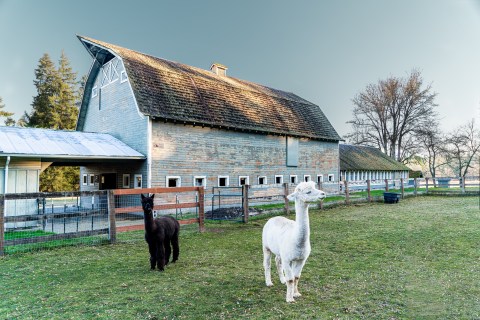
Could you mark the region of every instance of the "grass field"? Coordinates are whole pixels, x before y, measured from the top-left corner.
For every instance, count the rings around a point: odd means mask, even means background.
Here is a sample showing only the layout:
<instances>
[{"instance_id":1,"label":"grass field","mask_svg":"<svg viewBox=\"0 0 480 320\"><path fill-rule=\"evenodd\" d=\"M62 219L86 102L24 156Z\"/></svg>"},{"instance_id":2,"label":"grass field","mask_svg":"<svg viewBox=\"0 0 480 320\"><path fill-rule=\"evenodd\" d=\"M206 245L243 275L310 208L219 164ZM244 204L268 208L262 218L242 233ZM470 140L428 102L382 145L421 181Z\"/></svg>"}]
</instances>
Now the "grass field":
<instances>
[{"instance_id":1,"label":"grass field","mask_svg":"<svg viewBox=\"0 0 480 320\"><path fill-rule=\"evenodd\" d=\"M173 265L168 265L165 272L150 271L147 248L141 232L120 233L118 244L111 245L66 247L29 253L13 254L0 258L0 319L325 319L480 319L480 216L479 199L475 197L420 197L401 200L398 204L386 205L381 203L363 204L310 212L312 253L303 271L300 287L303 296L292 305L285 302L286 288L274 277L274 287L268 288L264 285L261 244L261 231L266 219L256 217L247 224L223 222L219 223L208 222L206 233L197 233L195 225L182 229L180 261Z\"/></svg>"}]
</instances>

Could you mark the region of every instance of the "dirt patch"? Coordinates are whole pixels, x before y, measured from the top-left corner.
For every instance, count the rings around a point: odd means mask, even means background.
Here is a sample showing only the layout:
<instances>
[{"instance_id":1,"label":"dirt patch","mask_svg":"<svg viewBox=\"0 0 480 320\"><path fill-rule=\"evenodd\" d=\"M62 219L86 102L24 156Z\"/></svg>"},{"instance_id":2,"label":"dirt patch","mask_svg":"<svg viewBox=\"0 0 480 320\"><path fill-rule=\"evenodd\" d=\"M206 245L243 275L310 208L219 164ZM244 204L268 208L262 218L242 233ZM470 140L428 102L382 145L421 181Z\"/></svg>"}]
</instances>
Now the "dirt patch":
<instances>
[{"instance_id":1,"label":"dirt patch","mask_svg":"<svg viewBox=\"0 0 480 320\"><path fill-rule=\"evenodd\" d=\"M243 215L243 208L241 207L230 207L226 208L219 208L212 211L205 212L205 216L207 219L224 220L240 219ZM251 216L259 214L263 212L263 210L261 210L250 208L249 211L249 216Z\"/></svg>"}]
</instances>

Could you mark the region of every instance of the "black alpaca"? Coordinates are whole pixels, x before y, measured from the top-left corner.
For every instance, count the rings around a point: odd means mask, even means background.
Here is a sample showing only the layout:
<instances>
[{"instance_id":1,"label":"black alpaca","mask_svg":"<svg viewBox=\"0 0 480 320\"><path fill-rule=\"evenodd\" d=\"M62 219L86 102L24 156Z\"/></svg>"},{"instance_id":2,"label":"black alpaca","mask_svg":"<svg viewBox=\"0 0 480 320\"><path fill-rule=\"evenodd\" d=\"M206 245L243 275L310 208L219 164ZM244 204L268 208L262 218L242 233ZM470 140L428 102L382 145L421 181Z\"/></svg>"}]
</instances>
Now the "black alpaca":
<instances>
[{"instance_id":1,"label":"black alpaca","mask_svg":"<svg viewBox=\"0 0 480 320\"><path fill-rule=\"evenodd\" d=\"M151 269L154 270L156 264L160 271L164 271L164 266L168 264L169 262L171 251L171 245L173 248L173 262L178 261L179 251L179 232L180 226L178 222L175 218L168 216L163 216L153 219L153 203L154 195L150 196L152 197L141 195L142 203L142 207L144 211L145 233L145 238L149 248Z\"/></svg>"}]
</instances>

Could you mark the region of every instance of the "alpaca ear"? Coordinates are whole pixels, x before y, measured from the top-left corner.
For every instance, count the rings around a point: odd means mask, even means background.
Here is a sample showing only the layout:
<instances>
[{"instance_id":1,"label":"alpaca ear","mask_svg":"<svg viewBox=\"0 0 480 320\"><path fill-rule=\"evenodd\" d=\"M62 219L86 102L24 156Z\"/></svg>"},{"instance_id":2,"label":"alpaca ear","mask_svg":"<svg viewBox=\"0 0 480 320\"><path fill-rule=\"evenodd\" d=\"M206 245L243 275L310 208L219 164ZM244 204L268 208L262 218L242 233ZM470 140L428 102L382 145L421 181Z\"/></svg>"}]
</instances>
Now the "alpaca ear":
<instances>
[{"instance_id":1,"label":"alpaca ear","mask_svg":"<svg viewBox=\"0 0 480 320\"><path fill-rule=\"evenodd\" d=\"M145 197L142 193L141 195L141 198L142 200L146 198Z\"/></svg>"},{"instance_id":2,"label":"alpaca ear","mask_svg":"<svg viewBox=\"0 0 480 320\"><path fill-rule=\"evenodd\" d=\"M152 194L151 199L154 199L154 195L156 194Z\"/></svg>"},{"instance_id":3,"label":"alpaca ear","mask_svg":"<svg viewBox=\"0 0 480 320\"><path fill-rule=\"evenodd\" d=\"M287 196L287 199L291 201L294 201L295 200L297 196L297 192L295 192Z\"/></svg>"}]
</instances>

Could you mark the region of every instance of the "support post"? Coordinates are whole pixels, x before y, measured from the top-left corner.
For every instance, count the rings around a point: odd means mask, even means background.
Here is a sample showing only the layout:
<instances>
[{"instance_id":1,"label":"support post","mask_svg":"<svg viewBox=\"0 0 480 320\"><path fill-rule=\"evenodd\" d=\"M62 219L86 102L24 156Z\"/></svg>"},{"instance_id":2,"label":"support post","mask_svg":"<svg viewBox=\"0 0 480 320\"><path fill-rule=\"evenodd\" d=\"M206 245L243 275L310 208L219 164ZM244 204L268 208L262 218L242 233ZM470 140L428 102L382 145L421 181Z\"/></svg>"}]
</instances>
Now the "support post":
<instances>
[{"instance_id":1,"label":"support post","mask_svg":"<svg viewBox=\"0 0 480 320\"><path fill-rule=\"evenodd\" d=\"M290 211L289 206L289 201L287 197L289 194L289 190L288 183L284 183L283 185L284 191L284 198L285 202L284 211L285 215L289 215Z\"/></svg>"},{"instance_id":2,"label":"support post","mask_svg":"<svg viewBox=\"0 0 480 320\"><path fill-rule=\"evenodd\" d=\"M388 180L388 179L383 180L385 181L385 192L388 192L389 191Z\"/></svg>"},{"instance_id":3,"label":"support post","mask_svg":"<svg viewBox=\"0 0 480 320\"><path fill-rule=\"evenodd\" d=\"M400 179L401 185L401 198L404 199L404 178L402 178Z\"/></svg>"},{"instance_id":4,"label":"support post","mask_svg":"<svg viewBox=\"0 0 480 320\"><path fill-rule=\"evenodd\" d=\"M429 178L427 177L425 178L426 186L426 193L428 194L429 180Z\"/></svg>"},{"instance_id":5,"label":"support post","mask_svg":"<svg viewBox=\"0 0 480 320\"><path fill-rule=\"evenodd\" d=\"M417 178L414 178L414 195L417 196Z\"/></svg>"},{"instance_id":6,"label":"support post","mask_svg":"<svg viewBox=\"0 0 480 320\"><path fill-rule=\"evenodd\" d=\"M371 192L371 181L369 178L367 181L367 198L368 202L371 202L372 201Z\"/></svg>"},{"instance_id":7,"label":"support post","mask_svg":"<svg viewBox=\"0 0 480 320\"><path fill-rule=\"evenodd\" d=\"M243 222L246 223L248 222L249 214L249 205L248 201L249 191L249 185L243 185L242 188L242 192L243 200L242 198L243 208Z\"/></svg>"},{"instance_id":8,"label":"support post","mask_svg":"<svg viewBox=\"0 0 480 320\"><path fill-rule=\"evenodd\" d=\"M3 256L4 254L5 234L4 232L5 228L4 210L5 206L5 197L4 195L0 195L0 256Z\"/></svg>"},{"instance_id":9,"label":"support post","mask_svg":"<svg viewBox=\"0 0 480 320\"><path fill-rule=\"evenodd\" d=\"M107 204L108 208L109 228L109 239L110 243L115 243L116 241L116 227L115 200L113 190L107 190Z\"/></svg>"},{"instance_id":10,"label":"support post","mask_svg":"<svg viewBox=\"0 0 480 320\"><path fill-rule=\"evenodd\" d=\"M348 204L350 203L349 196L349 194L348 181L346 181L344 182L345 188L345 203Z\"/></svg>"},{"instance_id":11,"label":"support post","mask_svg":"<svg viewBox=\"0 0 480 320\"><path fill-rule=\"evenodd\" d=\"M204 206L204 199L205 189L202 187L198 187L198 204L199 208L198 212L199 226L199 232L203 232L205 231L205 227L204 223L205 219Z\"/></svg>"}]
</instances>

